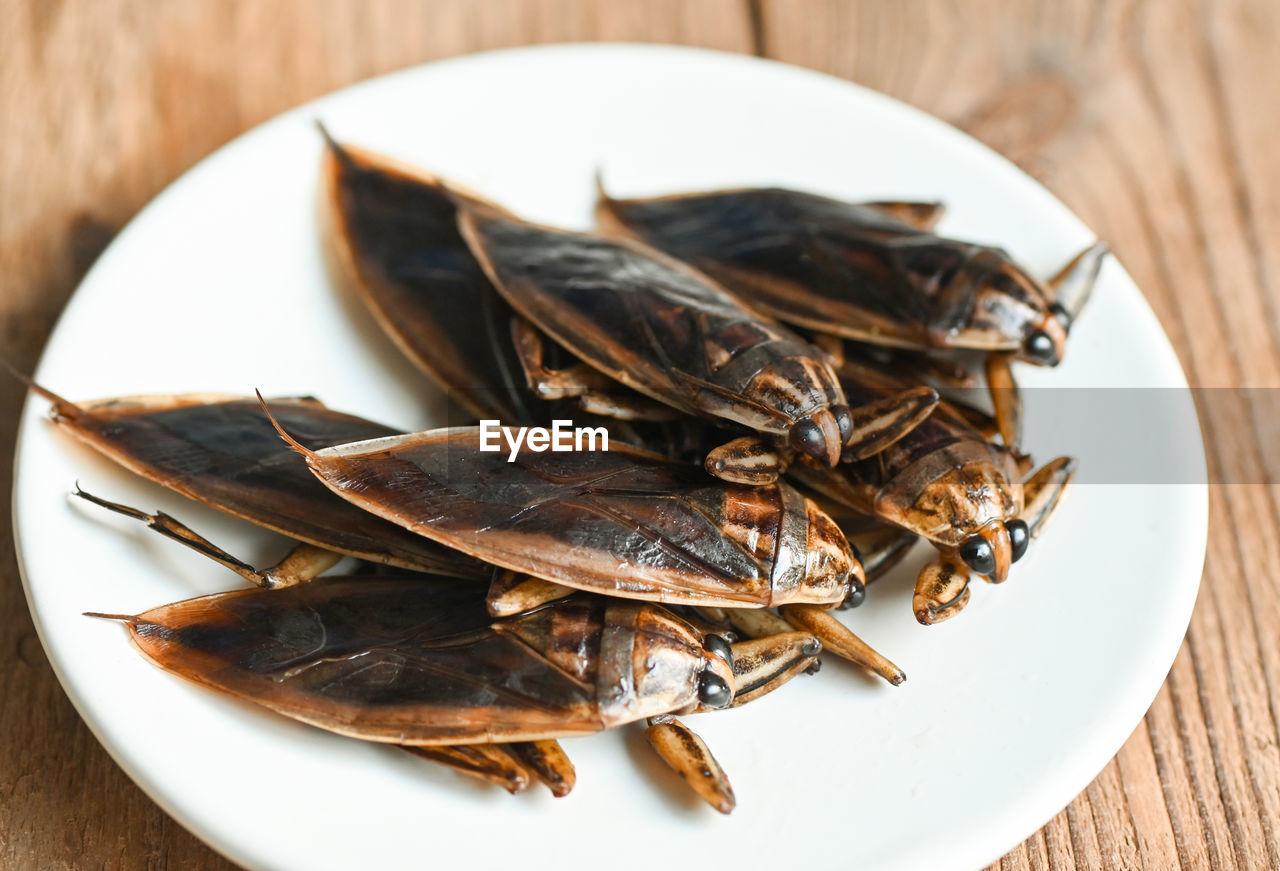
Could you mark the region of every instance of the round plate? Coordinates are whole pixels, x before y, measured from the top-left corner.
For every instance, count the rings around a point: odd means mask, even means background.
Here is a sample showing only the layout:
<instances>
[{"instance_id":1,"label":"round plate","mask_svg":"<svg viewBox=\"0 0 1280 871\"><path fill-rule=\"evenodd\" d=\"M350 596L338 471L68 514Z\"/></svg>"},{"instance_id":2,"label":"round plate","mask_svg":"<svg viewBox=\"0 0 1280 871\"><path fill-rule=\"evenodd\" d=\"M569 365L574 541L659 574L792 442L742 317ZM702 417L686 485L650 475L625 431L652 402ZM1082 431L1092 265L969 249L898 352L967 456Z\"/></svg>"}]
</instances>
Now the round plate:
<instances>
[{"instance_id":1,"label":"round plate","mask_svg":"<svg viewBox=\"0 0 1280 871\"><path fill-rule=\"evenodd\" d=\"M31 400L21 426L14 517L30 606L49 657L75 705L122 767L167 811L225 855L251 868L452 867L580 867L824 862L835 852L848 867L968 869L999 857L1070 801L1119 748L1155 696L1188 624L1203 561L1208 506L1203 486L1093 483L1074 487L1049 530L1001 588L978 583L967 611L947 624L921 628L909 612L912 578L928 553L872 588L868 603L843 619L905 669L910 679L896 689L836 662L745 708L691 719L732 777L740 804L727 818L698 803L651 752L639 728L565 742L580 774L574 794L558 801L538 787L514 798L392 749L337 737L187 684L152 667L132 649L121 626L81 616L87 610L128 613L241 584L225 570L125 520L66 497L74 481L107 498L169 511L247 560L269 561L286 543L135 479L57 431L44 418L47 402ZM441 400L329 279L316 217L321 118L339 139L393 155L480 190L533 220L587 227L597 166L614 193L627 195L746 184L782 184L849 198L945 199L945 233L1000 243L1032 269L1046 275L1093 239L1091 233L1049 194L1003 159L937 120L843 81L752 58L664 47L572 46L508 51L459 59L378 78L287 113L227 145L172 185L132 222L97 263L65 311L38 372L39 382L73 399L155 392L311 393L338 408L414 430L441 421ZM1058 369L1021 373L1028 385L1186 388L1175 355L1136 287L1111 261ZM1039 400L1029 408L1028 447L1044 460L1063 449L1077 452L1084 470L1107 461L1106 444L1073 445Z\"/></svg>"}]
</instances>

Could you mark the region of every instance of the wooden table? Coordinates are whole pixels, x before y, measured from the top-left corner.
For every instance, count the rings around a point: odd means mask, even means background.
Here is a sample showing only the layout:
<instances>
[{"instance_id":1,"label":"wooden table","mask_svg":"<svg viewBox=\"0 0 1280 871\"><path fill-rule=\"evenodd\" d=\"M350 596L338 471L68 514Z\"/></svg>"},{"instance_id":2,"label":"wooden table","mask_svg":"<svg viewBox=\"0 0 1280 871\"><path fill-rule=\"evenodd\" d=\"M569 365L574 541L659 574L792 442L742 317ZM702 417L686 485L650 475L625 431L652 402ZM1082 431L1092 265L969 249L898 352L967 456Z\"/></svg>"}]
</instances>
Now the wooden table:
<instances>
[{"instance_id":1,"label":"wooden table","mask_svg":"<svg viewBox=\"0 0 1280 871\"><path fill-rule=\"evenodd\" d=\"M1136 2L820 2L816 0L442 0L435 2L55 2L0 0L0 355L29 371L65 300L96 256L137 210L193 163L238 133L302 101L374 74L462 53L528 43L593 40L677 42L766 56L830 72L892 95L969 131L1040 179L1110 243L1155 308L1194 385L1280 385L1280 51L1280 5L1271 0ZM1255 473L1277 438L1274 428L1229 412L1204 421L1215 478L1257 482L1213 487L1209 549L1203 588L1185 643L1153 707L1120 752L1085 792L998 865L1008 869L1126 868L1280 869L1280 588L1277 489ZM159 811L117 768L76 715L52 674L29 620L8 535L0 537L0 865L6 869L232 867ZM0 456L11 452L22 390L0 378ZM7 462L0 467L0 491L11 485Z\"/></svg>"}]
</instances>

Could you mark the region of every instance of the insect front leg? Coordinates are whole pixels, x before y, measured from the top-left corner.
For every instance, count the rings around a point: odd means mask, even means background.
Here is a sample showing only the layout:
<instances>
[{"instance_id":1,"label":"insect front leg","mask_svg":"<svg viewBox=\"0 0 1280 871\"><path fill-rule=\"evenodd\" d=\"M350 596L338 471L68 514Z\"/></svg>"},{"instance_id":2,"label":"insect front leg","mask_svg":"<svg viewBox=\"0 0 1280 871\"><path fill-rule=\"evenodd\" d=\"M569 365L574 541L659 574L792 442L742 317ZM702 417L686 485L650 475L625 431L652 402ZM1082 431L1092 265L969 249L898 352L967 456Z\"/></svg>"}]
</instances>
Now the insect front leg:
<instances>
[{"instance_id":1,"label":"insect front leg","mask_svg":"<svg viewBox=\"0 0 1280 871\"><path fill-rule=\"evenodd\" d=\"M613 392L602 390L587 390L578 397L579 406L586 412L623 421L639 421L662 422L678 420L682 417L676 410L636 392L630 391L615 384Z\"/></svg>"},{"instance_id":2,"label":"insect front leg","mask_svg":"<svg viewBox=\"0 0 1280 871\"><path fill-rule=\"evenodd\" d=\"M758 436L744 436L724 444L708 452L703 465L707 472L718 479L733 483L752 485L764 485L774 483L785 468L792 452L785 450Z\"/></svg>"},{"instance_id":3,"label":"insect front leg","mask_svg":"<svg viewBox=\"0 0 1280 871\"><path fill-rule=\"evenodd\" d=\"M970 597L969 583L971 571L955 553L942 553L937 560L925 566L919 573L912 602L913 611L918 622L925 625L941 622L955 615L967 605Z\"/></svg>"},{"instance_id":4,"label":"insect front leg","mask_svg":"<svg viewBox=\"0 0 1280 871\"><path fill-rule=\"evenodd\" d=\"M842 451L842 460L846 462L858 461L879 453L906 435L930 415L939 402L939 395L933 388L923 386L900 392L864 405L851 408L852 428Z\"/></svg>"},{"instance_id":5,"label":"insect front leg","mask_svg":"<svg viewBox=\"0 0 1280 871\"><path fill-rule=\"evenodd\" d=\"M273 566L262 571L273 587L289 586L313 579L334 566L342 559L342 555L307 543L300 543Z\"/></svg>"},{"instance_id":6,"label":"insect front leg","mask_svg":"<svg viewBox=\"0 0 1280 871\"><path fill-rule=\"evenodd\" d=\"M736 805L736 799L731 785L723 769L700 736L674 717L667 715L649 719L645 735L650 744L662 759L685 780L697 795L722 814L730 814Z\"/></svg>"},{"instance_id":7,"label":"insect front leg","mask_svg":"<svg viewBox=\"0 0 1280 871\"><path fill-rule=\"evenodd\" d=\"M668 421L680 417L675 410L643 395L627 389L582 361L560 369L552 368L545 363L546 346L549 339L528 320L517 316L512 318L511 327L512 339L529 387L539 396L547 400L576 398L580 407L587 412L620 420Z\"/></svg>"},{"instance_id":8,"label":"insect front leg","mask_svg":"<svg viewBox=\"0 0 1280 871\"><path fill-rule=\"evenodd\" d=\"M822 643L811 633L792 630L790 625L770 614L782 627L783 631L731 644L734 673L737 689L731 706L739 706L771 692L813 666L822 650ZM744 611L758 609L734 609Z\"/></svg>"}]
</instances>

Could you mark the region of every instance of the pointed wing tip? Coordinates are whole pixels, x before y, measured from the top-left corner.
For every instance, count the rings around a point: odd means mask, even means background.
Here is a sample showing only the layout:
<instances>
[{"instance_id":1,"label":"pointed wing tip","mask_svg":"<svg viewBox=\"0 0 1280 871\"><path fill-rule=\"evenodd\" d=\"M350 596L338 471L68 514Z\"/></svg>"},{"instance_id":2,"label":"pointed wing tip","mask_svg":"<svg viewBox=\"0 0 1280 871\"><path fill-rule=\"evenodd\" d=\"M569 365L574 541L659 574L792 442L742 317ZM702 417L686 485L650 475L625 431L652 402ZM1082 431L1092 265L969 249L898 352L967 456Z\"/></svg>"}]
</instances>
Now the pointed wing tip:
<instances>
[{"instance_id":1,"label":"pointed wing tip","mask_svg":"<svg viewBox=\"0 0 1280 871\"><path fill-rule=\"evenodd\" d=\"M287 432L273 414L259 389L255 387L254 392L262 410L277 432L287 444L310 461L315 456L315 452L309 449L294 438Z\"/></svg>"}]
</instances>

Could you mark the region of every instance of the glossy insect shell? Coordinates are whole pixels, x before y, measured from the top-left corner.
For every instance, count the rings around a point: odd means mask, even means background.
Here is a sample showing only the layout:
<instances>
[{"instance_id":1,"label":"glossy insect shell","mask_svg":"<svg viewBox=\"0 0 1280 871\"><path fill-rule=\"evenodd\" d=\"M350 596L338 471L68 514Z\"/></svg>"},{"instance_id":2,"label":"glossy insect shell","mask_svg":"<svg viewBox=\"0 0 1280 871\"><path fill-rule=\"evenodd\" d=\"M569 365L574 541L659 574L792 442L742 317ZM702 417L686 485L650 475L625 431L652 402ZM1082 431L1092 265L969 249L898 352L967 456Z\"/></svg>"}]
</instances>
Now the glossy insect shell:
<instances>
[{"instance_id":1,"label":"glossy insect shell","mask_svg":"<svg viewBox=\"0 0 1280 871\"><path fill-rule=\"evenodd\" d=\"M813 450L834 464L841 443L831 410L846 403L834 373L818 350L774 322L758 315L704 276L672 258L638 244L533 225L494 211L465 210L458 225L494 284L513 307L576 356L620 383L689 414L731 420L761 432L787 436L798 423L812 420L824 434L824 443Z\"/></svg>"},{"instance_id":2,"label":"glossy insect shell","mask_svg":"<svg viewBox=\"0 0 1280 871\"><path fill-rule=\"evenodd\" d=\"M815 505L785 483L756 487L714 481L697 468L615 442L608 449L537 453L524 447L511 463L505 451L480 451L480 428L459 428L387 438L315 452L302 449L311 468L332 490L357 505L420 534L504 568L579 588L625 597L683 604L762 608L791 602L838 605L862 571L838 527Z\"/></svg>"},{"instance_id":3,"label":"glossy insect shell","mask_svg":"<svg viewBox=\"0 0 1280 871\"><path fill-rule=\"evenodd\" d=\"M349 283L388 334L411 360L449 390L451 396L480 417L539 424L549 423L548 410L529 393L510 338L511 307L497 293L456 228L458 204L471 197L423 171L401 165L385 157L330 141L323 169L334 252Z\"/></svg>"},{"instance_id":4,"label":"glossy insect shell","mask_svg":"<svg viewBox=\"0 0 1280 871\"><path fill-rule=\"evenodd\" d=\"M37 387L54 402L53 417L60 426L129 470L189 497L282 534L327 549L402 568L466 577L485 576L487 569L474 560L416 536L337 499L315 480L300 457L280 440L258 401L241 397L199 394L122 397L75 404ZM271 401L281 420L306 445L314 449L392 434L390 427L328 409L315 400L279 399Z\"/></svg>"},{"instance_id":5,"label":"glossy insect shell","mask_svg":"<svg viewBox=\"0 0 1280 871\"><path fill-rule=\"evenodd\" d=\"M906 467L877 491L874 504L876 516L893 521L941 544L957 546L980 530L1018 516L1022 506L1022 493L1016 467L1008 454L985 443L965 441L937 449Z\"/></svg>"},{"instance_id":6,"label":"glossy insect shell","mask_svg":"<svg viewBox=\"0 0 1280 871\"><path fill-rule=\"evenodd\" d=\"M441 578L326 578L277 590L253 589L203 597L157 608L129 620L130 636L141 652L162 668L328 730L368 740L414 745L451 744L571 737L662 714L697 711L699 682L708 668L732 690L734 674L725 661L702 649L701 635L659 606L582 596L512 620L493 622L484 611L483 589Z\"/></svg>"},{"instance_id":7,"label":"glossy insect shell","mask_svg":"<svg viewBox=\"0 0 1280 871\"><path fill-rule=\"evenodd\" d=\"M715 191L646 199L616 200L603 195L597 212L602 226L640 239L699 268L745 299L785 322L872 343L904 346L1012 351L1030 362L1055 364L1061 357L1066 330L1051 312L1047 290L1000 249L939 237L898 220L877 208L798 191L770 188ZM1045 335L1053 350L1031 351L1037 331Z\"/></svg>"}]
</instances>

